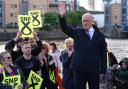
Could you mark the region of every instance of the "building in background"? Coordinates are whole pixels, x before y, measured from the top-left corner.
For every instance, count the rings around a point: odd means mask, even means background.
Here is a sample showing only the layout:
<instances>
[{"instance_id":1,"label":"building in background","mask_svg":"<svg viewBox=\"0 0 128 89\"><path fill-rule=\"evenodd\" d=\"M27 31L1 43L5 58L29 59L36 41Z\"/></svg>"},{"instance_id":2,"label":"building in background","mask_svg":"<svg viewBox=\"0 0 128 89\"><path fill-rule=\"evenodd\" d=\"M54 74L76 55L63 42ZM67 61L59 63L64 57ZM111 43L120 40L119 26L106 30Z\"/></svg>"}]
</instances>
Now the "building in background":
<instances>
[{"instance_id":1,"label":"building in background","mask_svg":"<svg viewBox=\"0 0 128 89\"><path fill-rule=\"evenodd\" d=\"M71 0L69 4L70 4L70 10L72 13L75 9L75 4L74 0Z\"/></svg>"},{"instance_id":2,"label":"building in background","mask_svg":"<svg viewBox=\"0 0 128 89\"><path fill-rule=\"evenodd\" d=\"M20 10L20 14L25 15L28 13L28 7L29 3L28 5L28 0L21 0L20 3L20 7L19 5Z\"/></svg>"},{"instance_id":3,"label":"building in background","mask_svg":"<svg viewBox=\"0 0 128 89\"><path fill-rule=\"evenodd\" d=\"M0 0L0 28L16 27L17 27L17 16L20 15L27 15L29 10L40 10L42 15L42 17L45 13L50 12L58 12L58 6L59 0ZM66 4L68 8L69 11L74 11L75 7L75 3L74 0L66 0Z\"/></svg>"},{"instance_id":4,"label":"building in background","mask_svg":"<svg viewBox=\"0 0 128 89\"><path fill-rule=\"evenodd\" d=\"M4 13L3 22L5 24L2 26L7 28L10 27L17 27L18 15L26 15L28 14L28 10L40 10L42 15L46 13L47 12L49 12L49 1L47 0L3 0L3 4L2 2L4 8L5 9L1 12Z\"/></svg>"},{"instance_id":5,"label":"building in background","mask_svg":"<svg viewBox=\"0 0 128 89\"><path fill-rule=\"evenodd\" d=\"M49 12L49 1L47 0L28 0L28 10L40 10L42 15L43 15L48 12Z\"/></svg>"},{"instance_id":6,"label":"building in background","mask_svg":"<svg viewBox=\"0 0 128 89\"><path fill-rule=\"evenodd\" d=\"M4 17L3 15L4 22L2 23L4 23L4 27L12 27L10 26L15 27L17 27L17 15L21 14L20 13L20 7L22 0L3 0L3 5L4 9L3 9L2 13L4 13Z\"/></svg>"},{"instance_id":7,"label":"building in background","mask_svg":"<svg viewBox=\"0 0 128 89\"><path fill-rule=\"evenodd\" d=\"M121 19L122 15L121 2L119 2L119 0L118 1L114 0L104 0L104 9L105 19L104 24L105 22L105 27L104 27L106 31L112 30L116 29L116 30L121 28L122 26L122 20Z\"/></svg>"},{"instance_id":8,"label":"building in background","mask_svg":"<svg viewBox=\"0 0 128 89\"><path fill-rule=\"evenodd\" d=\"M77 4L75 4L77 0L76 1L72 0L66 0L65 3L66 1L66 5L67 11L71 11L71 12L75 10L75 5Z\"/></svg>"},{"instance_id":9,"label":"building in background","mask_svg":"<svg viewBox=\"0 0 128 89\"><path fill-rule=\"evenodd\" d=\"M122 0L121 5L121 10L122 16L121 14L122 25L124 29L124 31L128 31L128 0Z\"/></svg>"},{"instance_id":10,"label":"building in background","mask_svg":"<svg viewBox=\"0 0 128 89\"><path fill-rule=\"evenodd\" d=\"M3 4L3 0L0 0L0 27L1 29L4 25L4 20L3 16L4 16L3 10L4 10Z\"/></svg>"},{"instance_id":11,"label":"building in background","mask_svg":"<svg viewBox=\"0 0 128 89\"><path fill-rule=\"evenodd\" d=\"M74 2L74 10L78 10L80 6L80 2L79 4L80 0L70 0Z\"/></svg>"},{"instance_id":12,"label":"building in background","mask_svg":"<svg viewBox=\"0 0 128 89\"><path fill-rule=\"evenodd\" d=\"M95 0L88 0L88 5L90 10L95 10Z\"/></svg>"},{"instance_id":13,"label":"building in background","mask_svg":"<svg viewBox=\"0 0 128 89\"><path fill-rule=\"evenodd\" d=\"M103 11L104 10L103 5L104 7L103 2L103 0L79 0L80 4L80 6L82 6L89 11Z\"/></svg>"},{"instance_id":14,"label":"building in background","mask_svg":"<svg viewBox=\"0 0 128 89\"><path fill-rule=\"evenodd\" d=\"M116 3L116 2L112 4L111 5L111 27L114 29L118 28L116 27L121 27L121 3Z\"/></svg>"},{"instance_id":15,"label":"building in background","mask_svg":"<svg viewBox=\"0 0 128 89\"><path fill-rule=\"evenodd\" d=\"M110 8L111 4L110 6L110 0L104 0L104 13L105 17L104 15L105 19L105 22L104 20L105 25L104 29L105 27L105 30L111 29L110 28L111 23L110 18L111 18L110 14L110 10L111 6Z\"/></svg>"},{"instance_id":16,"label":"building in background","mask_svg":"<svg viewBox=\"0 0 128 89\"><path fill-rule=\"evenodd\" d=\"M49 0L49 11L47 12L58 12L58 5L59 1L57 0Z\"/></svg>"},{"instance_id":17,"label":"building in background","mask_svg":"<svg viewBox=\"0 0 128 89\"><path fill-rule=\"evenodd\" d=\"M58 12L58 3L62 1L65 1L66 3L67 11L74 11L75 9L75 4L74 0L49 0L49 11L47 12Z\"/></svg>"}]
</instances>

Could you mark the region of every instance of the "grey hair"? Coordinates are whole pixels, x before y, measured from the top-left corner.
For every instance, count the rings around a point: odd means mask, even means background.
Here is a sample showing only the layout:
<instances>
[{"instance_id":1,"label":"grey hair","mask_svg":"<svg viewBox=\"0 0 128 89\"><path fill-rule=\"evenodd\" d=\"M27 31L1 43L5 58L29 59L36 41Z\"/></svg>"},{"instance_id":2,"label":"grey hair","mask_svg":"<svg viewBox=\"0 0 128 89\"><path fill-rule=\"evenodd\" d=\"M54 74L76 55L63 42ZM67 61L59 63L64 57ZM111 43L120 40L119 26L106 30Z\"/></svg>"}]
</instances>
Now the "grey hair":
<instances>
[{"instance_id":1,"label":"grey hair","mask_svg":"<svg viewBox=\"0 0 128 89\"><path fill-rule=\"evenodd\" d=\"M83 19L84 16L88 16L92 18L93 21L93 17L92 14L88 13L85 13L82 17Z\"/></svg>"},{"instance_id":2,"label":"grey hair","mask_svg":"<svg viewBox=\"0 0 128 89\"><path fill-rule=\"evenodd\" d=\"M0 55L0 64L2 64L1 60L2 62L4 59L4 55L8 53L9 52L1 52Z\"/></svg>"}]
</instances>

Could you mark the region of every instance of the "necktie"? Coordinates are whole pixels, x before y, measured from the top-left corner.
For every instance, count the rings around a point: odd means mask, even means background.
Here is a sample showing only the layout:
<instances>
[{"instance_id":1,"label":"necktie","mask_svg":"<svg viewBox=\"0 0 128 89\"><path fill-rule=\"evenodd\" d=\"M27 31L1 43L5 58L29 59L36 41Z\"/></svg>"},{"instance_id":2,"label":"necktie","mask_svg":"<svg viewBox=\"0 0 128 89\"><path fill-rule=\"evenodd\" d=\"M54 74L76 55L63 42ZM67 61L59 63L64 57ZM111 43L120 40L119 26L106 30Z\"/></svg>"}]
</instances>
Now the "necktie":
<instances>
[{"instance_id":1,"label":"necktie","mask_svg":"<svg viewBox=\"0 0 128 89\"><path fill-rule=\"evenodd\" d=\"M90 40L91 40L91 37L89 31L86 32Z\"/></svg>"}]
</instances>

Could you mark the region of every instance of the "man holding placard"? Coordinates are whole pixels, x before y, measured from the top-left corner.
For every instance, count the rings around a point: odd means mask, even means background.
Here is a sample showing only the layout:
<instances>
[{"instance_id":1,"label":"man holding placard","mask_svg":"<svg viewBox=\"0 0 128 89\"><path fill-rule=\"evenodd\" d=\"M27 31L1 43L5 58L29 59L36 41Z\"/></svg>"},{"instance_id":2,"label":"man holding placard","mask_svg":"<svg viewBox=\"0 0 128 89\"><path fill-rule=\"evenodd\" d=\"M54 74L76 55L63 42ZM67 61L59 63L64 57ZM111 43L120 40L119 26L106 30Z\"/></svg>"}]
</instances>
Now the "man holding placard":
<instances>
[{"instance_id":1,"label":"man holding placard","mask_svg":"<svg viewBox=\"0 0 128 89\"><path fill-rule=\"evenodd\" d=\"M40 68L41 70L41 65L39 61L36 57L32 56L31 51L31 44L29 41L26 41L22 42L22 44L21 49L23 53L23 55L18 58L15 63L16 64L20 67L23 72L24 75L27 80L30 73L31 69L32 70L36 73L40 75L41 75L41 71Z\"/></svg>"},{"instance_id":2,"label":"man holding placard","mask_svg":"<svg viewBox=\"0 0 128 89\"><path fill-rule=\"evenodd\" d=\"M20 67L23 72L24 75L26 79L28 79L31 71L33 71L39 75L41 75L41 65L38 59L35 57L31 55L31 43L29 41L26 41L22 42L22 44L21 49L23 53L23 55L16 60L15 64L16 64ZM29 85L28 87L30 87Z\"/></svg>"},{"instance_id":3,"label":"man holding placard","mask_svg":"<svg viewBox=\"0 0 128 89\"><path fill-rule=\"evenodd\" d=\"M15 60L23 54L22 50L21 49L21 45L24 40L25 39L21 38L21 32L17 32L17 34L15 38L11 40L5 45L5 49L10 53L13 59L13 62L15 62ZM32 55L35 56L36 56L41 52L42 44L41 40L38 38L37 33L33 32L35 33L31 33L35 36L33 37L36 44L33 48L32 46ZM17 50L13 50L16 44L17 48Z\"/></svg>"}]
</instances>

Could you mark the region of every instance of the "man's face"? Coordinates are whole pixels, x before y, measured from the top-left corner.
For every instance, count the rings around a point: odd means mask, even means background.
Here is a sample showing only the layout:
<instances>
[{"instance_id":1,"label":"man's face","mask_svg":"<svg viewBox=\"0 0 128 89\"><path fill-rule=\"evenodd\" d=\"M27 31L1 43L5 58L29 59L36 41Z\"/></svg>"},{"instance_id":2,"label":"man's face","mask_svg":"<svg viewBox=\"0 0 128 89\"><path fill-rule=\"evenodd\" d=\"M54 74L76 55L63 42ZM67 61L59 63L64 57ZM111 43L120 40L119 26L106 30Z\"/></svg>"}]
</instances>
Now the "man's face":
<instances>
[{"instance_id":1,"label":"man's face","mask_svg":"<svg viewBox=\"0 0 128 89\"><path fill-rule=\"evenodd\" d=\"M29 43L25 44L22 45L22 50L23 54L27 55L31 55L31 44Z\"/></svg>"},{"instance_id":2,"label":"man's face","mask_svg":"<svg viewBox=\"0 0 128 89\"><path fill-rule=\"evenodd\" d=\"M92 27L92 21L93 21L91 16L89 15L83 15L82 20L82 25L85 30L87 30Z\"/></svg>"}]
</instances>

